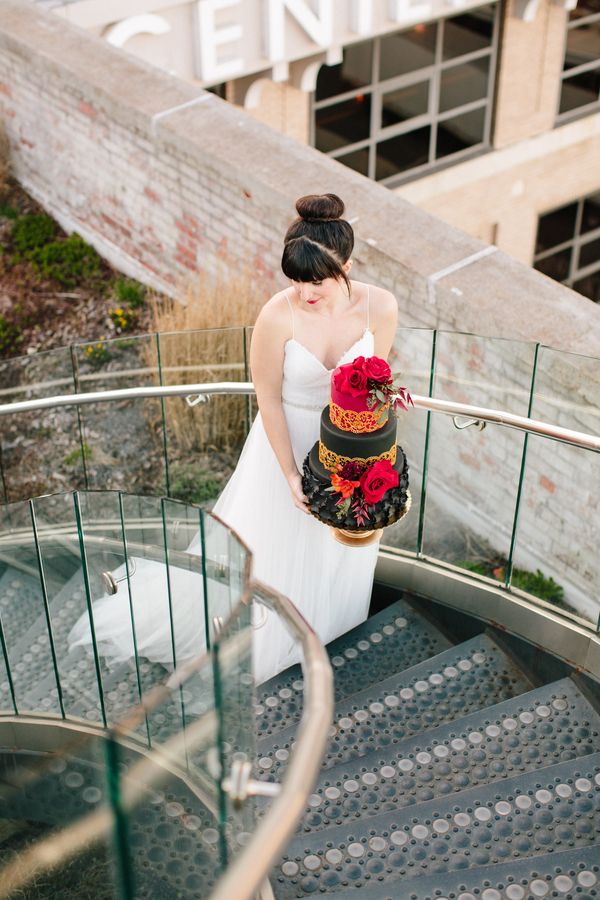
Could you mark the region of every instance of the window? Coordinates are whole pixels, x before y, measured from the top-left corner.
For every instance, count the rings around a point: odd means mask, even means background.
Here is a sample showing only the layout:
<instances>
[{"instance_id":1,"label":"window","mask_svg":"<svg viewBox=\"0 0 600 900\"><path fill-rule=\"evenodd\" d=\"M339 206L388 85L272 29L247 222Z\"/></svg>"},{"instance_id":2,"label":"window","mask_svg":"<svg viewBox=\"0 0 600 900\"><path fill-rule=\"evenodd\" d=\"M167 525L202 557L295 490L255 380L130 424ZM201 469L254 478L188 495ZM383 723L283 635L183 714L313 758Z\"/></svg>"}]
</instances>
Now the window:
<instances>
[{"instance_id":1,"label":"window","mask_svg":"<svg viewBox=\"0 0 600 900\"><path fill-rule=\"evenodd\" d=\"M489 147L489 139L498 28L498 5L487 5L448 19L416 25L410 29L345 47L341 64L321 67L313 100L312 143L318 149L361 173L384 183L397 184L433 168L468 157Z\"/></svg>"},{"instance_id":2,"label":"window","mask_svg":"<svg viewBox=\"0 0 600 900\"><path fill-rule=\"evenodd\" d=\"M538 225L534 263L534 267L545 274L567 285L595 302L600 302L600 191L552 211L540 217Z\"/></svg>"},{"instance_id":3,"label":"window","mask_svg":"<svg viewBox=\"0 0 600 900\"><path fill-rule=\"evenodd\" d=\"M575 9L570 12L567 29L560 98L557 122L560 124L567 120L595 111L600 107L600 0L579 0Z\"/></svg>"}]
</instances>

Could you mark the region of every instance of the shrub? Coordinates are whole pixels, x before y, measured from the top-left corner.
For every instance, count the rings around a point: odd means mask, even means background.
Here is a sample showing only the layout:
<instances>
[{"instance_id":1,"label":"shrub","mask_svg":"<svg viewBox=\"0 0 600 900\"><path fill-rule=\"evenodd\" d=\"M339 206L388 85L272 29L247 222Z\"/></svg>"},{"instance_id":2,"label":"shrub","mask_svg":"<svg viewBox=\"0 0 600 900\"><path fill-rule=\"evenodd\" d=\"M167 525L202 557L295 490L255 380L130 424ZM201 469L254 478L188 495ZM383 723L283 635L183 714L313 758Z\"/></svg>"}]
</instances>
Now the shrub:
<instances>
[{"instance_id":1,"label":"shrub","mask_svg":"<svg viewBox=\"0 0 600 900\"><path fill-rule=\"evenodd\" d=\"M145 287L134 280L122 278L116 281L114 285L115 295L121 304L127 305L133 309L143 306L145 302Z\"/></svg>"},{"instance_id":2,"label":"shrub","mask_svg":"<svg viewBox=\"0 0 600 900\"><path fill-rule=\"evenodd\" d=\"M32 256L32 261L42 277L54 280L66 288L73 288L83 279L92 278L100 273L101 260L95 250L91 247L78 235L74 233L63 241L53 241L37 249Z\"/></svg>"},{"instance_id":3,"label":"shrub","mask_svg":"<svg viewBox=\"0 0 600 900\"><path fill-rule=\"evenodd\" d=\"M14 250L14 260L32 259L38 251L54 239L57 230L55 222L48 215L26 215L17 218L12 229L11 239Z\"/></svg>"},{"instance_id":4,"label":"shrub","mask_svg":"<svg viewBox=\"0 0 600 900\"><path fill-rule=\"evenodd\" d=\"M94 366L99 366L107 362L110 358L110 353L107 347L101 342L87 345L83 351L85 359Z\"/></svg>"},{"instance_id":5,"label":"shrub","mask_svg":"<svg viewBox=\"0 0 600 900\"><path fill-rule=\"evenodd\" d=\"M83 442L82 447L77 448L70 452L64 459L65 465L72 466L78 464L83 458L86 462L92 458L92 448L85 442Z\"/></svg>"},{"instance_id":6,"label":"shrub","mask_svg":"<svg viewBox=\"0 0 600 900\"><path fill-rule=\"evenodd\" d=\"M137 314L129 309L125 309L121 307L116 308L110 308L108 312L109 317L118 332L126 331L131 329L135 323Z\"/></svg>"},{"instance_id":7,"label":"shrub","mask_svg":"<svg viewBox=\"0 0 600 900\"><path fill-rule=\"evenodd\" d=\"M545 576L539 568L535 572L513 567L511 582L511 586L531 594L550 603L562 604L565 597L564 588L551 577ZM475 573L489 577L504 582L507 560L499 558L482 561L465 560L455 563L460 567Z\"/></svg>"},{"instance_id":8,"label":"shrub","mask_svg":"<svg viewBox=\"0 0 600 900\"><path fill-rule=\"evenodd\" d=\"M0 354L5 355L9 353L17 347L22 342L23 338L19 326L7 319L4 315L0 314Z\"/></svg>"},{"instance_id":9,"label":"shrub","mask_svg":"<svg viewBox=\"0 0 600 900\"><path fill-rule=\"evenodd\" d=\"M0 217L12 220L17 219L19 214L17 209L8 204L0 204Z\"/></svg>"},{"instance_id":10,"label":"shrub","mask_svg":"<svg viewBox=\"0 0 600 900\"><path fill-rule=\"evenodd\" d=\"M183 502L201 504L216 498L221 490L222 480L203 469L196 469L186 466L182 466L178 468L174 467L171 469L170 490L170 496Z\"/></svg>"}]
</instances>

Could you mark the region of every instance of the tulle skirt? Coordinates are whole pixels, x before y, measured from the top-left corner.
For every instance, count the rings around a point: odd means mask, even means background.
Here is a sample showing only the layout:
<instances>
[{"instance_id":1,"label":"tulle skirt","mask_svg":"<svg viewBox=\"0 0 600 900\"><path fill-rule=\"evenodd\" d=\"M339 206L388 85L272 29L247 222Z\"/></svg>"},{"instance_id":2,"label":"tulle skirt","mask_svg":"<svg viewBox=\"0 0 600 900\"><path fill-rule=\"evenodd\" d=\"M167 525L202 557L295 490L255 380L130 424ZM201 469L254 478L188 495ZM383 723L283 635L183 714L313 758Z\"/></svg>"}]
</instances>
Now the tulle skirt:
<instances>
[{"instance_id":1,"label":"tulle skirt","mask_svg":"<svg viewBox=\"0 0 600 900\"><path fill-rule=\"evenodd\" d=\"M367 618L378 546L377 542L366 547L347 547L333 540L329 528L296 507L258 414L247 438L236 469L214 506L214 512L237 533L252 552L252 576L290 598L325 644ZM130 582L137 655L172 667L174 643L177 663L198 655L205 647L203 601L198 573L175 567L169 567L171 610L169 606L165 567L158 562L138 558ZM261 607L254 610L253 661L255 681L262 682L302 658L297 643L276 614ZM126 587L113 596L104 596L94 604L94 627L100 652L110 661L124 661L134 655L130 610ZM317 411L284 406L296 463L301 471L303 459L318 437L320 416ZM83 615L70 634L71 646L90 645L89 623ZM200 538L196 536L187 548L190 554L200 554ZM123 566L114 575L125 575ZM175 634L171 640L170 620Z\"/></svg>"}]
</instances>

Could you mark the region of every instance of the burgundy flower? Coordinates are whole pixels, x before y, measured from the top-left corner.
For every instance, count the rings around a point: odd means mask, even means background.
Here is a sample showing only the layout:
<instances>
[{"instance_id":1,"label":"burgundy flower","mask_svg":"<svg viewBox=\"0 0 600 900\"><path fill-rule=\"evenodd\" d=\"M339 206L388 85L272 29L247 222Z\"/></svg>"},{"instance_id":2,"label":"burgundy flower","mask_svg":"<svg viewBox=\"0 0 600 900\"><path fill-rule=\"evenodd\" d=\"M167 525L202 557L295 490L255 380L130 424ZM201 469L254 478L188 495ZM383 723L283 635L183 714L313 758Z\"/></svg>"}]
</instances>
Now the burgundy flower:
<instances>
[{"instance_id":1,"label":"burgundy flower","mask_svg":"<svg viewBox=\"0 0 600 900\"><path fill-rule=\"evenodd\" d=\"M340 366L334 375L334 382L336 389L342 393L346 393L354 397L367 396L369 390L366 376L361 369L355 367L355 363L342 366ZM364 359L360 357L357 359Z\"/></svg>"},{"instance_id":2,"label":"burgundy flower","mask_svg":"<svg viewBox=\"0 0 600 900\"><path fill-rule=\"evenodd\" d=\"M391 379L391 369L387 362L379 357L374 356L364 360L363 371L367 378L380 383L388 383Z\"/></svg>"},{"instance_id":3,"label":"burgundy flower","mask_svg":"<svg viewBox=\"0 0 600 900\"><path fill-rule=\"evenodd\" d=\"M339 473L342 478L344 479L353 481L359 479L363 473L365 467L360 463L352 461L348 461L341 469Z\"/></svg>"}]
</instances>

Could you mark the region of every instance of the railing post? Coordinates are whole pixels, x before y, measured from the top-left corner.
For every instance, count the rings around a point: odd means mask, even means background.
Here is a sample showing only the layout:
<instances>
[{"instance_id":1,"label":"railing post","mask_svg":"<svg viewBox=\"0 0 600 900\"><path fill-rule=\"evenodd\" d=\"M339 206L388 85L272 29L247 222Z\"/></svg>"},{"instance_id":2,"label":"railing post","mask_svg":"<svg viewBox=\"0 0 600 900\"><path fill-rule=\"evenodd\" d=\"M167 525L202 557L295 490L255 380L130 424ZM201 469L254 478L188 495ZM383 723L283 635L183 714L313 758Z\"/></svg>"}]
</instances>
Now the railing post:
<instances>
[{"instance_id":1,"label":"railing post","mask_svg":"<svg viewBox=\"0 0 600 900\"><path fill-rule=\"evenodd\" d=\"M80 406L77 403L76 409L80 447L84 480L84 489L89 491L89 483L87 469L86 457ZM74 350L75 345L70 343L69 348L72 368L72 372L74 388L76 394L81 393L81 387L79 377L78 365Z\"/></svg>"},{"instance_id":2,"label":"railing post","mask_svg":"<svg viewBox=\"0 0 600 900\"><path fill-rule=\"evenodd\" d=\"M431 411L428 410L426 416L425 436L423 462L423 468L421 492L418 527L416 553L418 557L422 555L424 528L424 523L427 489L428 456L431 421ZM428 396L432 398L435 377L437 336L437 330L433 330L432 337L432 346L429 383Z\"/></svg>"},{"instance_id":3,"label":"railing post","mask_svg":"<svg viewBox=\"0 0 600 900\"><path fill-rule=\"evenodd\" d=\"M166 412L165 414L165 397L160 397L161 405L162 428L163 440L163 451L165 471L165 487L166 493L170 498L170 482L167 443ZM157 362L159 379L159 383L162 388L163 385L162 370L160 348L160 333L156 331Z\"/></svg>"}]
</instances>

